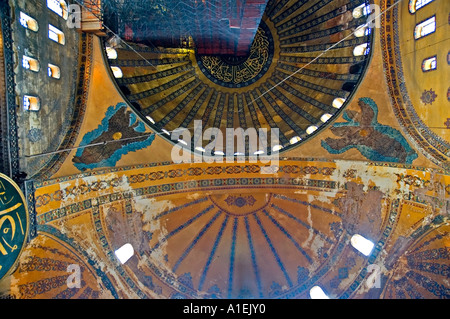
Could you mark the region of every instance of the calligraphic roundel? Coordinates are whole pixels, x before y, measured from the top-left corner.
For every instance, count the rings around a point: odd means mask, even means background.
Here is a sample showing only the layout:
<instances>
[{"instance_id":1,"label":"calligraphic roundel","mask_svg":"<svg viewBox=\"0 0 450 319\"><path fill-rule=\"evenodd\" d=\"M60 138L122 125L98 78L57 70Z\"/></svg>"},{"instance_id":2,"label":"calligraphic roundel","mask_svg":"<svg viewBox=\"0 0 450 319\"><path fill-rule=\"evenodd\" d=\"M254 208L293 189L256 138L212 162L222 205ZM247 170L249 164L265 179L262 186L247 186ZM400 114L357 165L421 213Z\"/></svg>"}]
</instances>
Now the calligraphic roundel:
<instances>
[{"instance_id":1,"label":"calligraphic roundel","mask_svg":"<svg viewBox=\"0 0 450 319\"><path fill-rule=\"evenodd\" d=\"M19 258L23 247L26 243L28 230L28 212L24 196L17 184L5 175L0 173L0 280L4 277L10 274Z\"/></svg>"}]
</instances>

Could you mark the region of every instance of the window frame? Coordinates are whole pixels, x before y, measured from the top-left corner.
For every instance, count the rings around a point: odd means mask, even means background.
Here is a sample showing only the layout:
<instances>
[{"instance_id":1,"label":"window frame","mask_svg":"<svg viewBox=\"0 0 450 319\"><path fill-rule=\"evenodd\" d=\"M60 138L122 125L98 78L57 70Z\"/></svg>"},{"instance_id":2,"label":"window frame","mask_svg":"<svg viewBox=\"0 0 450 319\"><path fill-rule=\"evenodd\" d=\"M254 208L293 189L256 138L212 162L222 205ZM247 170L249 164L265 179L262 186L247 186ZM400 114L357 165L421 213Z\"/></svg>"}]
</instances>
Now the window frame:
<instances>
[{"instance_id":1,"label":"window frame","mask_svg":"<svg viewBox=\"0 0 450 319\"><path fill-rule=\"evenodd\" d=\"M427 58L423 59L421 66L422 72L428 72L432 71L437 70L437 55L433 55L435 56L431 56ZM432 60L430 59L435 59L436 63L435 61L436 64L435 68L431 68L427 70L424 69L424 63L429 60Z\"/></svg>"},{"instance_id":2,"label":"window frame","mask_svg":"<svg viewBox=\"0 0 450 319\"><path fill-rule=\"evenodd\" d=\"M50 63L48 63L47 68L47 75L51 78L58 80L60 79L61 75L61 71L60 67L54 64ZM55 68L58 73L58 76L55 76L53 73L53 71ZM51 70L51 74L49 74L49 70Z\"/></svg>"},{"instance_id":3,"label":"window frame","mask_svg":"<svg viewBox=\"0 0 450 319\"><path fill-rule=\"evenodd\" d=\"M52 24L48 24L48 38L53 41L61 45L65 45L65 35L63 31L57 28L53 25ZM58 36L58 40L57 42L54 38L50 37L50 32L54 33ZM60 36L62 36L62 41L60 37Z\"/></svg>"},{"instance_id":4,"label":"window frame","mask_svg":"<svg viewBox=\"0 0 450 319\"><path fill-rule=\"evenodd\" d=\"M436 32L437 28L436 14L433 15L427 18L416 24L416 25L413 32L413 37L415 41L417 41L428 36L433 34ZM429 20L433 19L434 17L434 30L431 32L424 35L419 36L421 37L416 38L416 31L418 26Z\"/></svg>"},{"instance_id":5,"label":"window frame","mask_svg":"<svg viewBox=\"0 0 450 319\"><path fill-rule=\"evenodd\" d=\"M22 67L23 69L37 73L40 71L40 63L38 59L28 56L24 54L22 57ZM32 67L30 62L35 62L36 64L36 68L34 68ZM24 62L27 61L29 66L27 67L24 66Z\"/></svg>"},{"instance_id":6,"label":"window frame","mask_svg":"<svg viewBox=\"0 0 450 319\"><path fill-rule=\"evenodd\" d=\"M66 1L62 0L57 0L57 1L60 5L61 10L61 14L58 13L60 12L55 11L52 6L49 6L49 2L53 1L51 0L46 0L46 4L48 9L59 16L65 20L69 19L68 18L68 6ZM63 4L61 7L61 3Z\"/></svg>"},{"instance_id":7,"label":"window frame","mask_svg":"<svg viewBox=\"0 0 450 319\"><path fill-rule=\"evenodd\" d=\"M364 56L368 55L370 51L370 47L369 43L365 42L367 43L362 43L358 45L356 45L353 49L353 56L357 57L360 56ZM355 54L356 49L364 47L364 52L361 54Z\"/></svg>"},{"instance_id":8,"label":"window frame","mask_svg":"<svg viewBox=\"0 0 450 319\"><path fill-rule=\"evenodd\" d=\"M430 4L430 3L434 2L434 0L430 0L430 1L423 5L418 8L417 7L417 2L419 1L415 0L410 0L408 4L408 10L411 15L413 15L419 10ZM412 13L411 9L411 5L413 1L414 1L414 10Z\"/></svg>"},{"instance_id":9,"label":"window frame","mask_svg":"<svg viewBox=\"0 0 450 319\"><path fill-rule=\"evenodd\" d=\"M20 11L19 16L19 24L26 29L34 32L37 33L39 29L39 25L38 21L24 12L22 11ZM36 27L36 29L30 28L27 22L30 21L31 21L35 23ZM22 22L23 19L25 22L25 26Z\"/></svg>"},{"instance_id":10,"label":"window frame","mask_svg":"<svg viewBox=\"0 0 450 319\"><path fill-rule=\"evenodd\" d=\"M32 112L36 112L40 111L41 106L40 99L39 97L33 95L25 94L24 93L22 100L23 105L22 106L25 111ZM35 109L33 109L29 106L32 106L30 99L31 100L36 100L37 108ZM26 107L26 103L25 101L27 99L30 104L30 105Z\"/></svg>"}]
</instances>

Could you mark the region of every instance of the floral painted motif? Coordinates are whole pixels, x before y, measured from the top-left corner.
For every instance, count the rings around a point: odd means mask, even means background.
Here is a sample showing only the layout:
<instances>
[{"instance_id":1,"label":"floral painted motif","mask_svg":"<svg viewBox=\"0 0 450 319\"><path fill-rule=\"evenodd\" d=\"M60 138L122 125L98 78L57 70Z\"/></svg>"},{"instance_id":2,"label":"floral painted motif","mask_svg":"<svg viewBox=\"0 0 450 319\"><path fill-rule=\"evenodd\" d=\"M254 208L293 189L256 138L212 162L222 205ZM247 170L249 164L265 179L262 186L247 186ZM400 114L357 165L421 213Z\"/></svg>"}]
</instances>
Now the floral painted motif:
<instances>
[{"instance_id":1,"label":"floral painted motif","mask_svg":"<svg viewBox=\"0 0 450 319\"><path fill-rule=\"evenodd\" d=\"M432 105L432 104L435 100L437 97L436 93L432 90L434 89L429 89L431 90L424 90L420 99L425 105L429 104Z\"/></svg>"}]
</instances>

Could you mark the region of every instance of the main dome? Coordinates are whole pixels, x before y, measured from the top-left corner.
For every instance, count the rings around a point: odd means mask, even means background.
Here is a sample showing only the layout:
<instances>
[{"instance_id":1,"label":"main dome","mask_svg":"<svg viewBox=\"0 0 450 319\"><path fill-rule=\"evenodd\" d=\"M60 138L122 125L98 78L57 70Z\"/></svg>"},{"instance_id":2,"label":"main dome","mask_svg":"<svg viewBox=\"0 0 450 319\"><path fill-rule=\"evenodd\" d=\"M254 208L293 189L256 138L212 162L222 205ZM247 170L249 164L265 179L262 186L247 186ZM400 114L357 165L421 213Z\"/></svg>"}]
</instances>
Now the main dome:
<instances>
[{"instance_id":1,"label":"main dome","mask_svg":"<svg viewBox=\"0 0 450 319\"><path fill-rule=\"evenodd\" d=\"M135 18L136 12L128 18L115 17L116 24L111 23L114 34L104 40L105 57L112 69L111 73L124 98L142 119L164 138L171 141L171 132L187 128L195 141L186 145L179 145L194 151L203 151L215 141L213 137L202 134L209 128L217 128L225 138L227 129L242 128L244 132L254 128L260 138L266 138L277 130L279 143L269 146L258 154L286 151L303 143L325 128L335 119L351 98L364 74L371 54L372 35L371 30L365 27L368 2L361 0L353 1L345 0L333 1L269 0L248 52L244 54L206 54L199 52L194 37L187 35L173 41L175 31L166 37L172 41L152 40L152 26L156 21ZM168 5L158 7L159 18L164 21L178 12ZM244 149L234 146L233 155L252 154L255 149L247 138ZM196 6L207 6L208 2L196 2ZM147 30L149 37L143 39L143 30Z\"/></svg>"}]
</instances>

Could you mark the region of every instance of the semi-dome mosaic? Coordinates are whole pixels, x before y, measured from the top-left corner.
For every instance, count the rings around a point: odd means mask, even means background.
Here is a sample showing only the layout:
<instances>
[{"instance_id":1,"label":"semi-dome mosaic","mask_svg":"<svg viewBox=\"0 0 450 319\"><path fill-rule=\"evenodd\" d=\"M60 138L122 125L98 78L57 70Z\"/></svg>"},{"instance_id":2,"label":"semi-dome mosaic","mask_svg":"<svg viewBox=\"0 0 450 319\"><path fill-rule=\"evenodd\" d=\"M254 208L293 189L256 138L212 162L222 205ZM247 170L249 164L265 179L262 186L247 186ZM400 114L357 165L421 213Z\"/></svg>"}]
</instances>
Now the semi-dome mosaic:
<instances>
[{"instance_id":1,"label":"semi-dome mosaic","mask_svg":"<svg viewBox=\"0 0 450 319\"><path fill-rule=\"evenodd\" d=\"M167 139L171 141L171 131L187 128L194 136L194 122L199 121L203 133L209 128L219 128L225 137L227 128L256 129L259 135L272 133L271 129L278 128L279 144L266 147L267 154L276 151L284 151L303 143L327 126L339 114L356 90L370 58L372 37L371 29L365 27L368 11L366 1L283 1L269 0L249 50L243 53L230 54L228 48L216 49L212 55L205 48L204 39L197 39L195 32L186 21L186 27L170 25L169 20L178 15L183 19L190 20L185 10L208 12L208 3L197 2L194 9L180 5L167 11L148 9L145 14L140 11L129 17L123 25L111 27L126 41L117 41L117 36L105 38L105 56L114 72L115 80L124 97L145 122ZM202 141L180 146L204 151L205 146L215 141L213 137L206 136ZM156 14L165 18L160 26L154 25L151 19L142 18ZM165 32L171 34L169 43L158 38ZM245 155L252 155L253 149L246 140ZM184 37L174 39L183 29L186 33ZM211 44L222 45L214 37ZM268 129L261 134L259 129ZM241 151L235 146L234 151Z\"/></svg>"}]
</instances>

